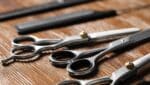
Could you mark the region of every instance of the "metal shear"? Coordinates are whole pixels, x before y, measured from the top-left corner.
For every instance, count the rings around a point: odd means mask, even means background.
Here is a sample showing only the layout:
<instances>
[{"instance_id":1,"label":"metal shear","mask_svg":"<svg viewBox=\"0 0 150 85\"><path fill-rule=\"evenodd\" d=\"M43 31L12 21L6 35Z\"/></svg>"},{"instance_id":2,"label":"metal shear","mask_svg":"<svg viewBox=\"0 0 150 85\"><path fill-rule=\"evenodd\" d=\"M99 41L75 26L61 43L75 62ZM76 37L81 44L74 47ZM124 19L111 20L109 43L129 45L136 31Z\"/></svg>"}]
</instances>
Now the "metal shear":
<instances>
[{"instance_id":1,"label":"metal shear","mask_svg":"<svg viewBox=\"0 0 150 85\"><path fill-rule=\"evenodd\" d=\"M59 85L120 85L120 83L122 83L127 80L127 79L132 77L137 74L137 71L145 65L150 63L150 53L132 62L129 62L124 65L126 66L124 66L112 73L112 75L110 77L108 76L100 78L89 80L83 80L85 81L81 80L66 80L58 84Z\"/></svg>"},{"instance_id":2,"label":"metal shear","mask_svg":"<svg viewBox=\"0 0 150 85\"><path fill-rule=\"evenodd\" d=\"M141 42L146 40L149 39L150 39L150 29L146 29L148 30L145 30L141 32L136 33L127 37L114 41L107 45L106 47L100 49L105 49L101 51L100 52L93 56L88 56L84 58L80 58L76 57L70 61L68 65L67 66L67 70L71 76L75 77L80 76L85 76L90 74L94 72L95 72L96 68L97 68L97 64L105 59L109 59L111 57L106 54L110 54L122 49L123 49L129 46L134 45ZM69 52L75 55L78 55L72 52L72 51ZM64 53L64 55L70 55L66 53L68 52Z\"/></svg>"},{"instance_id":3,"label":"metal shear","mask_svg":"<svg viewBox=\"0 0 150 85\"><path fill-rule=\"evenodd\" d=\"M80 36L75 36L67 37L64 39L40 39L36 37L32 36L23 36L15 38L12 42L12 43L14 47L12 50L12 53L10 57L6 59L2 60L2 64L5 65L9 65L9 64L17 61L26 62L32 61L38 58L42 55L41 54L45 53L49 52L48 53L59 48L71 46L79 45L87 43L99 42L111 40L117 39L126 35L132 34L133 33L138 32L141 30L137 28L127 28L129 29L113 30L101 32L98 32L89 34L85 32L80 33ZM24 44L21 42L32 42L32 44Z\"/></svg>"}]
</instances>

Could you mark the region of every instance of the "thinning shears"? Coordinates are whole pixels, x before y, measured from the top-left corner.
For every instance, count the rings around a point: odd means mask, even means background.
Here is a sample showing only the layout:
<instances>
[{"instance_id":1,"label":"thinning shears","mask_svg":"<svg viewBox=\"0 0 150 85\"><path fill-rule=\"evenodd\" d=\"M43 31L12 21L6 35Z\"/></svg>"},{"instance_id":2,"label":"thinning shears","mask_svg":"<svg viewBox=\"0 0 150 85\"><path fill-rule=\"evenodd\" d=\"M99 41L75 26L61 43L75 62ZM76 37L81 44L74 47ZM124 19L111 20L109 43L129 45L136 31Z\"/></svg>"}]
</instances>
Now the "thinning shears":
<instances>
[{"instance_id":1,"label":"thinning shears","mask_svg":"<svg viewBox=\"0 0 150 85\"><path fill-rule=\"evenodd\" d=\"M119 50L121 50L128 47L129 46L131 46L144 41L147 40L149 40L150 38L150 29L146 29L148 30L145 30L141 32L136 33L127 37L114 41L110 43L103 48L101 48L105 50L100 51L100 52L93 56L89 56L84 58L78 58L77 60L77 58L73 60L73 58L69 64L67 66L67 70L71 76L85 76L90 74L94 72L95 72L96 68L97 68L97 64L105 59L109 59L111 57L106 54L110 54L113 53ZM74 55L78 55L76 54L74 53ZM68 53L64 54L67 55L67 54Z\"/></svg>"},{"instance_id":2,"label":"thinning shears","mask_svg":"<svg viewBox=\"0 0 150 85\"><path fill-rule=\"evenodd\" d=\"M149 64L150 64L150 53L132 62L128 62L125 64L126 65L113 72L111 76L110 77L108 76L100 78L89 80L66 80L58 84L59 85L121 85L121 83L122 83L128 79L134 76L135 75L137 75L138 70L144 66L144 65Z\"/></svg>"},{"instance_id":3,"label":"thinning shears","mask_svg":"<svg viewBox=\"0 0 150 85\"><path fill-rule=\"evenodd\" d=\"M38 58L44 53L48 53L52 51L60 48L72 46L79 45L87 43L99 42L111 40L117 39L126 35L132 34L133 33L138 32L141 30L137 28L131 28L129 29L113 30L102 32L98 32L89 34L85 32L83 32L79 35L81 36L75 36L67 37L63 39L40 39L36 37L32 36L23 36L15 38L12 42L12 43L14 47L12 50L12 53L10 57L6 59L2 60L2 64L5 65L9 65L9 64L17 61L26 62L32 61ZM21 42L29 42L28 41L33 43L31 44L25 44Z\"/></svg>"}]
</instances>

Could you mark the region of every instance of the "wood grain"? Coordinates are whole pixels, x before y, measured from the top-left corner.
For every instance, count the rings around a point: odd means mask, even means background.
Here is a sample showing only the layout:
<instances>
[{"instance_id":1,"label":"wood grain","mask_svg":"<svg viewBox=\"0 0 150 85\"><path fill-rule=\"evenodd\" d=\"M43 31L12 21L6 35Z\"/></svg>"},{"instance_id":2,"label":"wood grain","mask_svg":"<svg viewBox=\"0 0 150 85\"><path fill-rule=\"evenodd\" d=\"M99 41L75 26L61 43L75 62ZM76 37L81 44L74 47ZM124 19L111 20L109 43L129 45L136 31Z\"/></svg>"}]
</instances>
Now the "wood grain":
<instances>
[{"instance_id":1,"label":"wood grain","mask_svg":"<svg viewBox=\"0 0 150 85\"><path fill-rule=\"evenodd\" d=\"M53 66L51 64L48 59L48 56L43 56L40 60L30 63L17 63L10 65L12 66L4 67L0 65L0 85L55 85L61 81L68 79L71 79L65 69L60 69ZM150 4L150 0L104 0L102 1L100 0L96 1L94 1L91 3L84 4L63 9L61 9L50 12L45 13L37 14L33 16L29 16L11 20L3 22L0 22L0 58L2 59L10 56L11 44L11 40L16 37L19 36L16 31L14 25L19 23L41 19L43 18L55 16L76 11L88 9L99 10L114 9L119 10L126 9L148 5ZM115 17L104 19L73 25L60 28L53 29L31 34L38 37L43 38L63 38L68 36L80 34L78 33L83 30L90 33L93 32L108 30L115 29L122 29L128 27L138 27L142 29L150 29L150 7L149 7L138 10L134 10L131 12L123 14L120 15ZM99 71L96 77L100 77L104 76L109 75L114 71L123 65L124 65L125 62L134 60L148 53L150 53L150 44L149 42L135 48L131 50L121 54L109 60L108 60L99 66ZM50 2L52 0L0 0L0 12L4 12L16 9L18 8L27 7L34 5ZM86 47L83 49L89 49L97 47L100 47L100 45L95 45L97 46L90 47Z\"/></svg>"}]
</instances>

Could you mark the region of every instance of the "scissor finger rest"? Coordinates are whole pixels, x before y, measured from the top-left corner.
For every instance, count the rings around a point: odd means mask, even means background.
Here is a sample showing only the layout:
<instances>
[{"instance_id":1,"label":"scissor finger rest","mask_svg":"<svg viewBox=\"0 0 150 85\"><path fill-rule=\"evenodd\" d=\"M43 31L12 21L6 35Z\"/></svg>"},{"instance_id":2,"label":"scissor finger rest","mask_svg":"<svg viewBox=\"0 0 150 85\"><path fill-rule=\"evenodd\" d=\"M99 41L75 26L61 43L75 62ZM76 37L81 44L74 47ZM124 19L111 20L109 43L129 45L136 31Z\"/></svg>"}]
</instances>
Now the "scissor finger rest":
<instances>
[{"instance_id":1,"label":"scissor finger rest","mask_svg":"<svg viewBox=\"0 0 150 85\"><path fill-rule=\"evenodd\" d=\"M30 62L35 60L37 59L42 55L37 55L33 57L34 56L31 56L27 58L26 58L22 56L18 56L12 55L12 56L6 59L3 59L1 62L3 66L7 66L15 62Z\"/></svg>"},{"instance_id":2,"label":"scissor finger rest","mask_svg":"<svg viewBox=\"0 0 150 85\"><path fill-rule=\"evenodd\" d=\"M14 62L15 62L15 60L13 56L12 56L9 58L1 60L2 65L5 66L6 66Z\"/></svg>"},{"instance_id":3,"label":"scissor finger rest","mask_svg":"<svg viewBox=\"0 0 150 85\"><path fill-rule=\"evenodd\" d=\"M1 61L3 61L5 63L13 60L14 61L17 59L23 59L30 58L32 55L29 53L33 51L32 47L28 46L29 47L25 46L26 47L20 46L22 47L16 47L12 49L12 53L10 57Z\"/></svg>"},{"instance_id":4,"label":"scissor finger rest","mask_svg":"<svg viewBox=\"0 0 150 85\"><path fill-rule=\"evenodd\" d=\"M35 53L34 52L34 48L31 46L19 46L21 47L16 47L13 49L12 50L12 55L10 57L3 60L2 61L3 66L4 65L8 65L14 62L19 61L23 61L34 57L38 55L40 55Z\"/></svg>"}]
</instances>

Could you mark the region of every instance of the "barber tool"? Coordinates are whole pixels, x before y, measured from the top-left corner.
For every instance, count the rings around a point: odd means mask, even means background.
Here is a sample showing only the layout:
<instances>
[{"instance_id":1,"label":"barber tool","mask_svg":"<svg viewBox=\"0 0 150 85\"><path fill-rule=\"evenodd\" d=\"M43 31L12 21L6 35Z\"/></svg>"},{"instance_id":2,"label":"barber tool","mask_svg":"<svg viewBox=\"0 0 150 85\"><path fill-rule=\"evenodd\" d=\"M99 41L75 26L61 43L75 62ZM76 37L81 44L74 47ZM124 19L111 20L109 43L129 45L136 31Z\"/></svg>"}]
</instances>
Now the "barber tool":
<instances>
[{"instance_id":1,"label":"barber tool","mask_svg":"<svg viewBox=\"0 0 150 85\"><path fill-rule=\"evenodd\" d=\"M23 36L15 38L12 43L14 47L12 50L12 54L9 58L2 60L2 64L4 65L8 65L16 61L21 62L27 62L35 60L35 59L39 58L40 55L44 53L52 53L50 52L56 50L60 48L83 44L88 43L100 42L105 41L117 39L126 35L127 35L138 32L141 30L137 28L127 28L129 29L113 30L101 32L91 33L89 34L85 32L81 32L80 36L75 36L67 37L63 39L40 39L36 37L32 36ZM22 42L34 42L31 44L32 43L25 44Z\"/></svg>"},{"instance_id":2,"label":"barber tool","mask_svg":"<svg viewBox=\"0 0 150 85\"><path fill-rule=\"evenodd\" d=\"M148 30L145 30L141 32L139 32L130 36L117 40L112 42L103 48L100 48L105 50L103 50L97 54L93 56L88 56L88 58L81 58L72 60L67 66L67 70L71 76L75 77L82 76L86 76L94 72L95 72L96 69L98 65L97 64L105 59L109 59L111 57L106 54L110 54L122 49L127 48L129 46L136 45L134 44L139 43L148 39L150 39L150 29L146 29Z\"/></svg>"},{"instance_id":3,"label":"barber tool","mask_svg":"<svg viewBox=\"0 0 150 85\"><path fill-rule=\"evenodd\" d=\"M0 21L4 20L8 20L9 19L18 17L27 15L31 14L38 13L45 11L52 10L56 9L61 8L67 7L79 4L89 2L94 0L55 0L52 2L44 4L31 7L19 9L4 13L1 13L0 16Z\"/></svg>"},{"instance_id":4,"label":"barber tool","mask_svg":"<svg viewBox=\"0 0 150 85\"><path fill-rule=\"evenodd\" d=\"M132 62L129 62L125 64L126 65L120 68L114 72L112 74L110 77L104 77L96 79L90 80L83 80L85 81L81 80L66 80L58 84L59 85L122 85L119 83L122 83L128 79L129 78L134 77L132 76L137 75L137 71L145 65L148 64L150 64L150 54L148 54Z\"/></svg>"},{"instance_id":5,"label":"barber tool","mask_svg":"<svg viewBox=\"0 0 150 85\"><path fill-rule=\"evenodd\" d=\"M90 10L86 10L72 13L68 14L60 15L61 16L52 17L41 20L34 21L28 22L23 23L16 25L16 28L19 34L25 34L33 32L35 32L43 30L50 28L59 27L73 24L78 23L84 22L87 21L96 19L101 18L105 18L115 16L119 14L119 15L124 13L132 11L134 9L130 10L132 9L128 10L130 9L126 10L122 10L120 11L114 10L100 11ZM148 7L146 6L141 6L143 7L134 8L135 11L135 9L137 10L141 9L145 7Z\"/></svg>"},{"instance_id":6,"label":"barber tool","mask_svg":"<svg viewBox=\"0 0 150 85\"><path fill-rule=\"evenodd\" d=\"M50 27L52 28L55 27L59 27L73 24L87 21L92 20L99 18L103 18L116 15L116 12L114 10L106 11L100 11L102 12L98 11L89 10L85 10L83 11L73 12L73 13L61 15L60 16L52 17L41 20L34 21L23 23L16 25L17 32L20 34L25 34L38 31L44 30Z\"/></svg>"}]
</instances>

